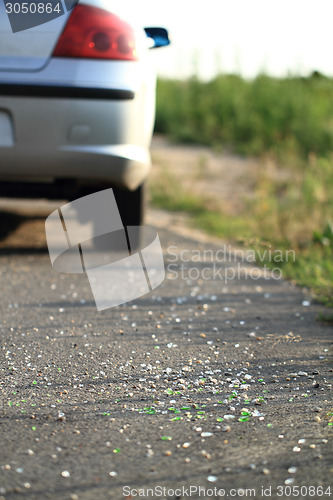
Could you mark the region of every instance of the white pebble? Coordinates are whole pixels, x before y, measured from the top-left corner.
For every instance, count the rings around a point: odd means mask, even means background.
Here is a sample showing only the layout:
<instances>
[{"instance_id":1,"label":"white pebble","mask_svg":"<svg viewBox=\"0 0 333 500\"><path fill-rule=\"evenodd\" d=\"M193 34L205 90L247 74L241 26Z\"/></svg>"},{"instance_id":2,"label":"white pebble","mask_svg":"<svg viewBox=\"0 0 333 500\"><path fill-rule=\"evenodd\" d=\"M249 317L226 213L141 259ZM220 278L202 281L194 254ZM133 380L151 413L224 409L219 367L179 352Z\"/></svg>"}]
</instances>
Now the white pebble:
<instances>
[{"instance_id":1,"label":"white pebble","mask_svg":"<svg viewBox=\"0 0 333 500\"><path fill-rule=\"evenodd\" d=\"M216 476L212 475L211 475L207 477L207 481L210 482L216 482L218 478Z\"/></svg>"}]
</instances>

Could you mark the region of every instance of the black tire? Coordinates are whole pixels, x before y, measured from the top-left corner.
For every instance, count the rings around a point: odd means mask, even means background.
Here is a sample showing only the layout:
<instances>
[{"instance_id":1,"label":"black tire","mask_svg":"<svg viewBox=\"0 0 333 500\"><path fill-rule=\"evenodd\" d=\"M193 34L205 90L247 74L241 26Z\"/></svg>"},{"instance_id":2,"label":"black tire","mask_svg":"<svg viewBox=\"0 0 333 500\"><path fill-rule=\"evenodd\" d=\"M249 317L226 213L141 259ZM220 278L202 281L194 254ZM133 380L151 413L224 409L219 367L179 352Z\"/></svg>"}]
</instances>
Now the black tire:
<instances>
[{"instance_id":1,"label":"black tire","mask_svg":"<svg viewBox=\"0 0 333 500\"><path fill-rule=\"evenodd\" d=\"M131 191L125 190L118 188L113 189L122 221L124 226L138 226L142 225L144 217L144 185L140 185L135 191Z\"/></svg>"},{"instance_id":2,"label":"black tire","mask_svg":"<svg viewBox=\"0 0 333 500\"><path fill-rule=\"evenodd\" d=\"M99 185L82 188L73 199L89 195L103 189L112 188L115 196L119 212L124 226L139 226L143 224L145 203L145 188L144 184L140 186L134 191L131 191L111 186L103 185Z\"/></svg>"},{"instance_id":3,"label":"black tire","mask_svg":"<svg viewBox=\"0 0 333 500\"><path fill-rule=\"evenodd\" d=\"M139 186L135 191L131 191L110 186L103 185L104 189L112 188L114 193L123 226L135 226L137 227L142 225L144 216L144 208L145 204L144 195L145 190L144 185ZM102 235L94 239L94 250L102 252L107 251L109 243L107 235ZM140 244L141 230L137 232L132 228L130 246L132 251L138 248ZM80 198L97 192L103 190L101 185L99 186L92 186L81 189L78 194ZM114 240L112 246L112 250L117 250ZM85 223L90 221L80 219L80 222ZM122 245L118 250L123 249Z\"/></svg>"}]
</instances>

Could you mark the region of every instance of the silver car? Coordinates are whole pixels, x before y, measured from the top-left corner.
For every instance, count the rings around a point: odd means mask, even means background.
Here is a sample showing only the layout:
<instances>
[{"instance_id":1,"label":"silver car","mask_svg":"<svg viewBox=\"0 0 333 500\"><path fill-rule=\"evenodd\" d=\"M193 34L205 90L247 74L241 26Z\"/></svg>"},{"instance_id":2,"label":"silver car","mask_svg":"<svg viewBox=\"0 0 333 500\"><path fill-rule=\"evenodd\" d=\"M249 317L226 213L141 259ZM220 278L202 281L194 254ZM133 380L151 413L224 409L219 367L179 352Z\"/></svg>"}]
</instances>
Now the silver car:
<instances>
[{"instance_id":1,"label":"silver car","mask_svg":"<svg viewBox=\"0 0 333 500\"><path fill-rule=\"evenodd\" d=\"M150 59L149 49L170 44L167 32L164 28L144 28L135 24L124 10L108 0L66 0L66 10L61 0L5 0L0 2L0 196L43 197L69 199L111 186L115 188L115 193L124 224L135 225L142 221L143 184L150 170L149 148L155 119L155 92L156 78Z\"/></svg>"}]
</instances>

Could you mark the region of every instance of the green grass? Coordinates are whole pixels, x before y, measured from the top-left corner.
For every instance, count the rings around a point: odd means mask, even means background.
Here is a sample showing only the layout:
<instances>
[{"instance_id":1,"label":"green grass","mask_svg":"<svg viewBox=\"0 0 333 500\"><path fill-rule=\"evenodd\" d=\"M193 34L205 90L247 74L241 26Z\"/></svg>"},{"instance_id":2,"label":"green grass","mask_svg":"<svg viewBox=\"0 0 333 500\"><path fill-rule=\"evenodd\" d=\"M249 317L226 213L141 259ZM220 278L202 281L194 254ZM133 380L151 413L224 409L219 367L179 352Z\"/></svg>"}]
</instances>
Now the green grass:
<instances>
[{"instance_id":1,"label":"green grass","mask_svg":"<svg viewBox=\"0 0 333 500\"><path fill-rule=\"evenodd\" d=\"M229 146L239 153L250 155L259 155L270 151L277 156L288 155L306 158L311 153L324 157L333 150L333 79L322 77L277 79L262 75L251 81L245 80L235 75L221 75L208 82L201 82L195 78L184 81L159 79L157 89L157 110L156 131L165 134L178 141L199 143L219 147Z\"/></svg>"}]
</instances>

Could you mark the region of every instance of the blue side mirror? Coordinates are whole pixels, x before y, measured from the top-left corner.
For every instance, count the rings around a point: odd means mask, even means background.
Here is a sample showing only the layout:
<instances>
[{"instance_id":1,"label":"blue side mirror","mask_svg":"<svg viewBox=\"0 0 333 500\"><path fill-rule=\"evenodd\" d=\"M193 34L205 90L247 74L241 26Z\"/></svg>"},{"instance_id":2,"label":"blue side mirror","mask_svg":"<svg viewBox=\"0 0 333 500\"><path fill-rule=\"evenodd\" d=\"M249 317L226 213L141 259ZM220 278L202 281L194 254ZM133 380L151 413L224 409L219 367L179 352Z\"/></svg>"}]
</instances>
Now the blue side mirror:
<instances>
[{"instance_id":1,"label":"blue side mirror","mask_svg":"<svg viewBox=\"0 0 333 500\"><path fill-rule=\"evenodd\" d=\"M147 37L151 38L154 44L150 47L152 48L157 48L166 46L170 44L170 40L168 35L168 31L166 29L159 27L146 27L148 28L144 28L146 33Z\"/></svg>"}]
</instances>

